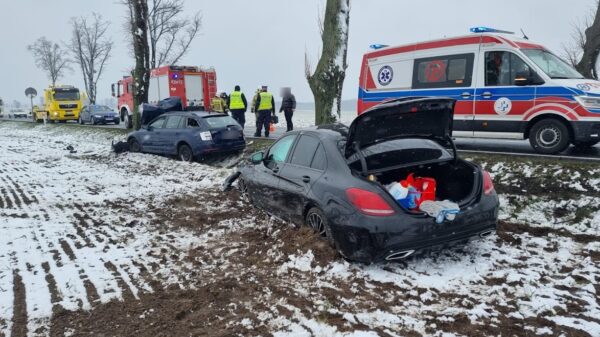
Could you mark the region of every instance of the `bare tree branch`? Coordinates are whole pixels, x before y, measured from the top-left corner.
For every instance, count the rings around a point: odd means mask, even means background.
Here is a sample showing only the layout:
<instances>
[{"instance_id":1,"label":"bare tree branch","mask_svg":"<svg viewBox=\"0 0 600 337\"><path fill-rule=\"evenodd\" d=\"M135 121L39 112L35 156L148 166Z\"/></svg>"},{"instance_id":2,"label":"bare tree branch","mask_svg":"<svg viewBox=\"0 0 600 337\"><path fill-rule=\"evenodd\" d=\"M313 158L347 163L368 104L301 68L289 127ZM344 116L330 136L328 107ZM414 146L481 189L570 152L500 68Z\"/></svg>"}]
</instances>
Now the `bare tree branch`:
<instances>
[{"instance_id":1,"label":"bare tree branch","mask_svg":"<svg viewBox=\"0 0 600 337\"><path fill-rule=\"evenodd\" d=\"M61 78L67 70L71 70L70 65L71 60L66 57L66 54L62 47L56 43L50 41L44 37L41 37L26 48L33 54L37 67L44 71L50 80L53 86L56 85L57 80Z\"/></svg>"},{"instance_id":2,"label":"bare tree branch","mask_svg":"<svg viewBox=\"0 0 600 337\"><path fill-rule=\"evenodd\" d=\"M202 20L199 12L190 18L183 17L184 11L184 0L150 0L150 8L148 24L148 31L150 51L150 63L152 68L167 64L176 64L187 52L191 44L200 30Z\"/></svg>"},{"instance_id":3,"label":"bare tree branch","mask_svg":"<svg viewBox=\"0 0 600 337\"><path fill-rule=\"evenodd\" d=\"M74 18L71 20L72 30L72 38L70 46L71 52L75 58L75 62L79 64L82 72L87 93L91 103L95 105L97 93L97 84L104 70L104 67L111 54L113 43L107 33L110 23L103 20L101 15L94 13L90 23L86 18Z\"/></svg>"}]
</instances>

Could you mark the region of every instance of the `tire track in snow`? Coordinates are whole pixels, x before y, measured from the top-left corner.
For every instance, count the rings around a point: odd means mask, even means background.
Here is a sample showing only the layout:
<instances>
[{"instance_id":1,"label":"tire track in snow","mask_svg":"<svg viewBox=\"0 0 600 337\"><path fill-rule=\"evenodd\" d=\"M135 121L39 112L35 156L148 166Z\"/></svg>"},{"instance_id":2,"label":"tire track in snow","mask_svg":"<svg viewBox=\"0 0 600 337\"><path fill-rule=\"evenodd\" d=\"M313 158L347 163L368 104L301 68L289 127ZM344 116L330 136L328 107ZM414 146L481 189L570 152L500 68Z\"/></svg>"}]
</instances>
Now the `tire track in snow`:
<instances>
[{"instance_id":1,"label":"tire track in snow","mask_svg":"<svg viewBox=\"0 0 600 337\"><path fill-rule=\"evenodd\" d=\"M27 337L27 327L28 319L27 314L26 295L25 286L22 278L19 274L19 270L13 270L13 298L14 300L13 309L12 326L10 335L13 337Z\"/></svg>"}]
</instances>

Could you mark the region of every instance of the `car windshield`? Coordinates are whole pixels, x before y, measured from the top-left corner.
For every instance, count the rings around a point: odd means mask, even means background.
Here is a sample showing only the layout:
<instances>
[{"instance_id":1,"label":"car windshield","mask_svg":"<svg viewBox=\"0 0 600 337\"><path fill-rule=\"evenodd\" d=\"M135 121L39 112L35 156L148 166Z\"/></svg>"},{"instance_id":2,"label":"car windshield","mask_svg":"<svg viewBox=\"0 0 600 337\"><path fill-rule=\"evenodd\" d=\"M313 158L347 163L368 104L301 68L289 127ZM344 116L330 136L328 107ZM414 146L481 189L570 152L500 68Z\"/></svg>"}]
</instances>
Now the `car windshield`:
<instances>
[{"instance_id":1,"label":"car windshield","mask_svg":"<svg viewBox=\"0 0 600 337\"><path fill-rule=\"evenodd\" d=\"M571 66L561 59L548 51L540 49L525 49L521 51L551 78L554 79L581 79L585 77L580 74Z\"/></svg>"},{"instance_id":2,"label":"car windshield","mask_svg":"<svg viewBox=\"0 0 600 337\"><path fill-rule=\"evenodd\" d=\"M60 90L62 91L55 91L54 95L54 99L58 101L62 101L79 100L80 95L78 90L74 90L64 91Z\"/></svg>"},{"instance_id":3,"label":"car windshield","mask_svg":"<svg viewBox=\"0 0 600 337\"><path fill-rule=\"evenodd\" d=\"M221 115L219 116L215 116L205 117L204 120L208 123L210 127L215 128L227 127L228 126L238 125L238 124L234 119L229 116L225 115Z\"/></svg>"},{"instance_id":4,"label":"car windshield","mask_svg":"<svg viewBox=\"0 0 600 337\"><path fill-rule=\"evenodd\" d=\"M92 109L93 112L112 112L112 108L111 110L108 106L94 106Z\"/></svg>"}]
</instances>

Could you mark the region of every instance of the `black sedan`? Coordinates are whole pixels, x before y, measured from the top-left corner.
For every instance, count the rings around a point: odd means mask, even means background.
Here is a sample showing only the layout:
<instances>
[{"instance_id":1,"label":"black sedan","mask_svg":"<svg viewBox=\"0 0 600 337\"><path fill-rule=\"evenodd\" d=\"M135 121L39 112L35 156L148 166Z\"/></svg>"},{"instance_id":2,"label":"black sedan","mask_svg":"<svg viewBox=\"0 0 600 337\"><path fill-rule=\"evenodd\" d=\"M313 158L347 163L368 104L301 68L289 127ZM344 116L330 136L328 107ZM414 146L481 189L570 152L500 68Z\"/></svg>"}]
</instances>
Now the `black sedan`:
<instances>
[{"instance_id":1,"label":"black sedan","mask_svg":"<svg viewBox=\"0 0 600 337\"><path fill-rule=\"evenodd\" d=\"M169 112L154 119L147 125L138 130L131 133L126 137L131 152L143 152L176 156L183 161L190 161L211 154L243 151L246 145L243 130L239 124L228 115L202 112Z\"/></svg>"},{"instance_id":2,"label":"black sedan","mask_svg":"<svg viewBox=\"0 0 600 337\"><path fill-rule=\"evenodd\" d=\"M81 124L89 123L94 125L99 124L106 124L111 123L117 125L120 123L120 119L117 113L107 106L101 105L89 105L83 107L79 114L78 121Z\"/></svg>"},{"instance_id":3,"label":"black sedan","mask_svg":"<svg viewBox=\"0 0 600 337\"><path fill-rule=\"evenodd\" d=\"M288 132L275 142L267 151L255 153L248 164L241 166L238 173L230 177L225 183L226 190L238 177L238 186L244 197L257 206L274 215L297 224L307 224L331 242L346 259L363 262L402 259L424 248L464 241L472 237L490 235L496 228L499 201L489 174L476 164L458 158L451 136L454 100L434 98L418 98L392 101L378 106L357 117L349 128L340 124L312 129ZM393 198L385 185L407 178L411 173L415 176L435 178L437 185L435 200L451 200L460 207L459 213L441 221L417 209L409 209Z\"/></svg>"}]
</instances>

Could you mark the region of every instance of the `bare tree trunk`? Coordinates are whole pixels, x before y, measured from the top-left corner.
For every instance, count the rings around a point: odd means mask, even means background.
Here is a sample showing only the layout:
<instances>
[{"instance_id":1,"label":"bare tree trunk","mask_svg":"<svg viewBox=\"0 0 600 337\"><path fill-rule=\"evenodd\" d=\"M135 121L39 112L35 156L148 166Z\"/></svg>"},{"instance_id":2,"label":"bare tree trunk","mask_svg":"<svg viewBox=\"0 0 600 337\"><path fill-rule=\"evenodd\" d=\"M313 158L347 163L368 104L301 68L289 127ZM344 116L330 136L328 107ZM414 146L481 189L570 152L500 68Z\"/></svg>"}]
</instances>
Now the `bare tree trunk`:
<instances>
[{"instance_id":1,"label":"bare tree trunk","mask_svg":"<svg viewBox=\"0 0 600 337\"><path fill-rule=\"evenodd\" d=\"M583 54L580 61L577 65L577 69L584 77L589 78L598 79L598 74L596 68L596 64L600 50L600 5L598 5L594 19L592 23L585 31L585 43L583 47Z\"/></svg>"},{"instance_id":2,"label":"bare tree trunk","mask_svg":"<svg viewBox=\"0 0 600 337\"><path fill-rule=\"evenodd\" d=\"M322 54L315 71L312 75L307 61L306 70L306 76L315 100L315 123L318 125L331 123L336 121L340 117L341 111L341 103L343 84L347 67L347 53L349 26L350 0L327 0L322 33ZM334 115L334 109L338 115Z\"/></svg>"},{"instance_id":3,"label":"bare tree trunk","mask_svg":"<svg viewBox=\"0 0 600 337\"><path fill-rule=\"evenodd\" d=\"M131 19L131 31L133 38L135 61L135 68L133 72L134 100L133 122L135 129L141 128L141 118L138 107L142 104L147 102L148 98L148 94L150 70L150 53L148 41L148 7L147 0L129 0Z\"/></svg>"}]
</instances>

